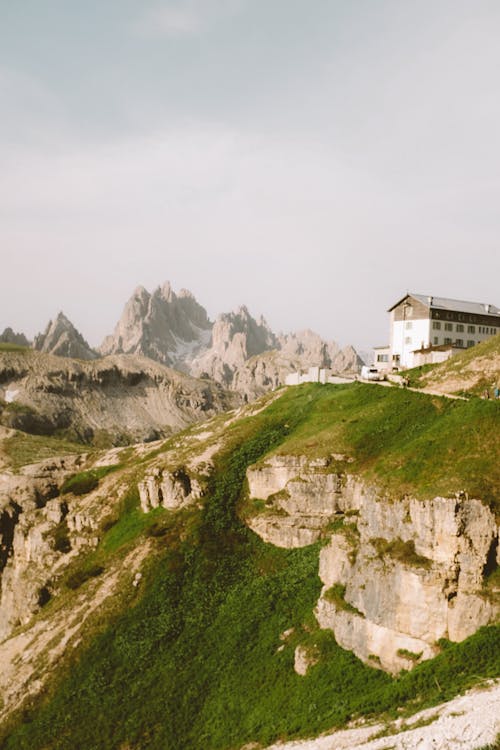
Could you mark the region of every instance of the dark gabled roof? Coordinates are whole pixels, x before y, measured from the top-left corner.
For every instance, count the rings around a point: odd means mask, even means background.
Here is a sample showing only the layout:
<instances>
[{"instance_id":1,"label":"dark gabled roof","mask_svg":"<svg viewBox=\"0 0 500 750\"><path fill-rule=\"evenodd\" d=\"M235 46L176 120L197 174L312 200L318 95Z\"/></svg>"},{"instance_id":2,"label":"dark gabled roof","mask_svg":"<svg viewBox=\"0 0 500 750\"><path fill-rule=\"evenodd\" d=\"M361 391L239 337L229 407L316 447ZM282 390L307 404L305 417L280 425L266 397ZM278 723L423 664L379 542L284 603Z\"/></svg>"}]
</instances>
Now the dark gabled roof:
<instances>
[{"instance_id":1,"label":"dark gabled roof","mask_svg":"<svg viewBox=\"0 0 500 750\"><path fill-rule=\"evenodd\" d=\"M413 293L410 292L389 308L388 312L390 312L396 307L409 297L413 298L421 303L430 309L439 309L469 313L479 315L487 315L500 316L500 309L491 304L451 299Z\"/></svg>"}]
</instances>

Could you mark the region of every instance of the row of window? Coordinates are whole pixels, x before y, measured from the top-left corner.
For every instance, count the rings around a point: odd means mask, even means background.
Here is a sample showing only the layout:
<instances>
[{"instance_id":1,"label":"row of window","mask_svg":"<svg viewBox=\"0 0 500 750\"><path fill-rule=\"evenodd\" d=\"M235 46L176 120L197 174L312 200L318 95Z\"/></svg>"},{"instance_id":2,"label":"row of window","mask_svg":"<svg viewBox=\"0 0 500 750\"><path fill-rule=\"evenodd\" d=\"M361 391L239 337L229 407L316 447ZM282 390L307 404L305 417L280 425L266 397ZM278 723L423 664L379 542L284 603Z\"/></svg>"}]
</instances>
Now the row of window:
<instances>
[{"instance_id":1,"label":"row of window","mask_svg":"<svg viewBox=\"0 0 500 750\"><path fill-rule=\"evenodd\" d=\"M457 339L453 342L451 338L445 337L443 341L444 345L449 345L453 344L457 347L464 347L464 339ZM469 348L475 345L476 342L472 340L467 340L467 347ZM433 341L433 345L439 345L440 343L439 337L434 336Z\"/></svg>"},{"instance_id":2,"label":"row of window","mask_svg":"<svg viewBox=\"0 0 500 750\"><path fill-rule=\"evenodd\" d=\"M450 332L454 330L458 333L464 332L464 324L456 324L455 329L452 323L444 323L444 330ZM478 326L478 333L481 334L494 335L497 331L496 327ZM433 330L441 330L442 324L440 321L433 321L432 326ZM472 334L476 334L476 326L472 325L467 325L467 333Z\"/></svg>"}]
</instances>

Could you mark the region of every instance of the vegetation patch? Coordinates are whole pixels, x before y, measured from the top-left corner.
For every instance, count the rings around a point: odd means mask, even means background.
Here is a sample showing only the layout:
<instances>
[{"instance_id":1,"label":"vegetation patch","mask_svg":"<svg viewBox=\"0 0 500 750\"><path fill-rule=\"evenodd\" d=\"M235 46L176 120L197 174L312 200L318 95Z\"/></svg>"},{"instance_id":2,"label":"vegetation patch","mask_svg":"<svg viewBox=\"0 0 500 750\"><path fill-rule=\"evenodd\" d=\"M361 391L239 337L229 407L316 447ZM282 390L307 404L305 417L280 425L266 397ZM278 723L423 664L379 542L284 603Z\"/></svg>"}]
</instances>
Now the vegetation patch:
<instances>
[{"instance_id":1,"label":"vegetation patch","mask_svg":"<svg viewBox=\"0 0 500 750\"><path fill-rule=\"evenodd\" d=\"M61 488L61 494L71 494L79 496L87 494L97 488L100 479L119 468L119 465L108 466L100 467L86 471L73 475L65 480Z\"/></svg>"},{"instance_id":2,"label":"vegetation patch","mask_svg":"<svg viewBox=\"0 0 500 750\"><path fill-rule=\"evenodd\" d=\"M93 578L100 576L105 570L102 565L90 564L86 564L68 575L65 581L67 588L75 590L81 587L84 583Z\"/></svg>"},{"instance_id":3,"label":"vegetation patch","mask_svg":"<svg viewBox=\"0 0 500 750\"><path fill-rule=\"evenodd\" d=\"M356 614L362 617L365 617L360 611L348 602L345 600L345 592L346 588L343 584L335 584L324 592L323 597L325 599L329 602L333 603L337 609Z\"/></svg>"},{"instance_id":4,"label":"vegetation patch","mask_svg":"<svg viewBox=\"0 0 500 750\"><path fill-rule=\"evenodd\" d=\"M370 543L375 549L380 559L388 557L410 566L428 569L432 566L432 560L416 553L414 540L402 541L399 537L391 541L381 538L376 538L370 539Z\"/></svg>"},{"instance_id":5,"label":"vegetation patch","mask_svg":"<svg viewBox=\"0 0 500 750\"><path fill-rule=\"evenodd\" d=\"M420 660L422 656L422 652L416 653L406 649L401 648L397 650L397 655L403 658L408 659L414 662L416 662Z\"/></svg>"},{"instance_id":6,"label":"vegetation patch","mask_svg":"<svg viewBox=\"0 0 500 750\"><path fill-rule=\"evenodd\" d=\"M54 550L65 554L71 550L71 545L68 525L66 519L63 519L50 533Z\"/></svg>"},{"instance_id":7,"label":"vegetation patch","mask_svg":"<svg viewBox=\"0 0 500 750\"><path fill-rule=\"evenodd\" d=\"M4 352L7 353L18 353L22 354L31 352L32 350L30 347L12 343L5 343L1 342L0 345L0 353Z\"/></svg>"},{"instance_id":8,"label":"vegetation patch","mask_svg":"<svg viewBox=\"0 0 500 750\"><path fill-rule=\"evenodd\" d=\"M53 437L34 435L17 431L15 435L3 441L2 445L2 449L8 457L13 468L16 469L28 464L36 463L55 456L59 456L82 453L85 449L83 445L78 443L63 439Z\"/></svg>"}]
</instances>

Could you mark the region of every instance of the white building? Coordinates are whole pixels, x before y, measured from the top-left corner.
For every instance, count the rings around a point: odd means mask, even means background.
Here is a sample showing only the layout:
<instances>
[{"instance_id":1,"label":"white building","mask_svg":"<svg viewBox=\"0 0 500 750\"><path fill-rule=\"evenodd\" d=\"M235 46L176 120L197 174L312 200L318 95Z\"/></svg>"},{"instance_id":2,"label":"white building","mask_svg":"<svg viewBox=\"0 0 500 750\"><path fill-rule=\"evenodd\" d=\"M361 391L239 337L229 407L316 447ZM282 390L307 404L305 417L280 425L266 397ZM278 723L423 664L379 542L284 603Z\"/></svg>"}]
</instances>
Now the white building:
<instances>
[{"instance_id":1,"label":"white building","mask_svg":"<svg viewBox=\"0 0 500 750\"><path fill-rule=\"evenodd\" d=\"M298 385L304 383L309 383L313 382L326 383L328 379L329 374L326 369L315 366L311 366L306 373L299 371L287 374L285 380L285 385Z\"/></svg>"},{"instance_id":2,"label":"white building","mask_svg":"<svg viewBox=\"0 0 500 750\"><path fill-rule=\"evenodd\" d=\"M456 352L473 346L500 332L500 309L493 305L408 293L388 310L390 314L390 346L374 348L374 364L381 370L405 369L427 363L443 361Z\"/></svg>"}]
</instances>

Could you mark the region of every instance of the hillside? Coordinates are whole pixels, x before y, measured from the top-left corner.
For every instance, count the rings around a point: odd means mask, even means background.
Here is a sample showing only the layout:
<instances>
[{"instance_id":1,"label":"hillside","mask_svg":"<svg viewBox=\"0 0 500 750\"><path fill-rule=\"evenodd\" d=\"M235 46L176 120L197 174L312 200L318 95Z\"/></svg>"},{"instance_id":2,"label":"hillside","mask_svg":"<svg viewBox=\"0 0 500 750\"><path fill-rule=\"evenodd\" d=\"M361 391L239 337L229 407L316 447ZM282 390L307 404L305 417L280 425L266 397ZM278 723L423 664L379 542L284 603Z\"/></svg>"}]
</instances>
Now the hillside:
<instances>
[{"instance_id":1,"label":"hillside","mask_svg":"<svg viewBox=\"0 0 500 750\"><path fill-rule=\"evenodd\" d=\"M143 357L118 355L93 361L85 361L56 356L5 344L0 351L0 425L40 436L53 436L91 445L125 444L133 441L154 439L171 434L200 419L204 419L239 403L236 395L225 392L216 384L195 379Z\"/></svg>"},{"instance_id":2,"label":"hillside","mask_svg":"<svg viewBox=\"0 0 500 750\"><path fill-rule=\"evenodd\" d=\"M499 677L498 570L499 444L495 434L500 404L478 400L463 402L356 383L350 386L304 386L278 391L255 404L213 419L162 442L49 461L1 476L4 500L2 530L7 551L2 564L2 599L3 749L92 748L222 749L316 734L360 718L405 716L448 699L484 679ZM344 620L384 634L383 649L356 657L360 643L342 648ZM398 645L400 636L425 644L425 654ZM373 584L383 588L383 613L376 612ZM431 622L434 635L428 645L423 633ZM390 614L397 620L377 623L373 618ZM275 544L263 539L274 533Z\"/></svg>"},{"instance_id":3,"label":"hillside","mask_svg":"<svg viewBox=\"0 0 500 750\"><path fill-rule=\"evenodd\" d=\"M409 373L412 385L431 388L437 392L477 395L483 396L486 390L492 398L495 388L500 386L500 334L489 340L458 354L441 364L416 368Z\"/></svg>"}]
</instances>

